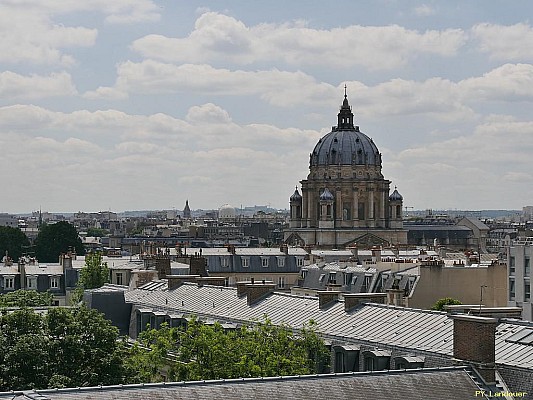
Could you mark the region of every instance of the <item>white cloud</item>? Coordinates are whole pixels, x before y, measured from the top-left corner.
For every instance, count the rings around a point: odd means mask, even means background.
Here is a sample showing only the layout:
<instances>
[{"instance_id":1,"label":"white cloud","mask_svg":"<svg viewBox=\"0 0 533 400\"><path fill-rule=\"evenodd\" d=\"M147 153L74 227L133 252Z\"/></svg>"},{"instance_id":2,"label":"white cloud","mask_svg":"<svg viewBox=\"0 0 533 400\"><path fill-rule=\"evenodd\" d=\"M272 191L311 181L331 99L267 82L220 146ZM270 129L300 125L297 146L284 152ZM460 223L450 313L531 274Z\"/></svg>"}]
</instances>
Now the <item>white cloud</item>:
<instances>
[{"instance_id":1,"label":"white cloud","mask_svg":"<svg viewBox=\"0 0 533 400\"><path fill-rule=\"evenodd\" d=\"M359 65L374 70L394 68L403 65L416 54L425 53L446 57L455 55L465 42L466 36L461 29L433 30L419 32L396 25L384 26L365 26L355 25L327 30L310 29L299 22L288 24L261 24L247 27L243 22L232 17L214 12L207 12L197 19L194 30L185 38L171 38L160 35L149 35L133 42L132 48L144 56L169 62L188 62L201 63L215 60L245 64L257 62L283 62L295 65L326 65L330 68L348 68Z\"/></svg>"},{"instance_id":2,"label":"white cloud","mask_svg":"<svg viewBox=\"0 0 533 400\"><path fill-rule=\"evenodd\" d=\"M88 47L95 46L98 30L81 26L65 26L53 20L60 15L83 12L95 12L103 14L107 23L133 23L157 21L160 17L160 10L152 0L116 0L112 1L104 0L79 1L73 0L4 0L0 6L0 35L2 39L0 43L0 62L13 64L20 63L26 63L52 65L71 66L76 62L72 56L64 52L64 48Z\"/></svg>"},{"instance_id":3,"label":"white cloud","mask_svg":"<svg viewBox=\"0 0 533 400\"><path fill-rule=\"evenodd\" d=\"M504 101L519 101L524 100L533 101L533 64L506 64L502 66L490 71L479 77L466 79L459 83L460 87L464 90L464 96L475 101Z\"/></svg>"},{"instance_id":4,"label":"white cloud","mask_svg":"<svg viewBox=\"0 0 533 400\"><path fill-rule=\"evenodd\" d=\"M464 132L462 136L409 148L398 153L387 151L384 160L384 173L391 173L388 177L398 184L408 206L423 207L424 203L436 208L458 207L479 209L484 207L495 208L497 203L502 201L512 193L513 199L506 204L528 204L533 193L533 187L523 184L531 182L530 165L530 155L533 150L533 122L510 121L510 118L501 118L501 122L492 117L486 122L478 126L471 132Z\"/></svg>"},{"instance_id":5,"label":"white cloud","mask_svg":"<svg viewBox=\"0 0 533 400\"><path fill-rule=\"evenodd\" d=\"M503 25L486 23L482 23L474 26L471 30L473 37L479 41L481 51L488 53L493 58L498 60L513 61L513 60L524 61L533 59L533 29L529 24L523 23L519 23L512 25Z\"/></svg>"},{"instance_id":6,"label":"white cloud","mask_svg":"<svg viewBox=\"0 0 533 400\"><path fill-rule=\"evenodd\" d=\"M58 96L69 96L78 94L69 74L65 72L57 73L53 73L48 76L40 76L36 75L24 76L8 71L0 72L0 99L5 99L11 101L17 101L21 99L34 99Z\"/></svg>"},{"instance_id":7,"label":"white cloud","mask_svg":"<svg viewBox=\"0 0 533 400\"><path fill-rule=\"evenodd\" d=\"M90 112L84 110L68 113L56 112L39 107L20 105L0 108L0 145L7 155L0 160L0 168L9 168L12 172L8 183L25 182L49 206L63 201L71 202L79 209L107 208L111 206L127 208L128 204L153 203L155 194L168 199L176 194L175 185L180 184L180 191L205 202L205 188L198 182L209 182L210 198L255 202L258 192L266 187L291 187L305 173L309 148L313 146L319 136L319 132L294 129L281 129L272 125L236 125L227 111L212 103L190 108L185 121L162 114L144 116L128 114L114 110ZM260 197L266 201L275 200L280 194L265 193ZM19 149L24 149L23 157Z\"/></svg>"}]
</instances>

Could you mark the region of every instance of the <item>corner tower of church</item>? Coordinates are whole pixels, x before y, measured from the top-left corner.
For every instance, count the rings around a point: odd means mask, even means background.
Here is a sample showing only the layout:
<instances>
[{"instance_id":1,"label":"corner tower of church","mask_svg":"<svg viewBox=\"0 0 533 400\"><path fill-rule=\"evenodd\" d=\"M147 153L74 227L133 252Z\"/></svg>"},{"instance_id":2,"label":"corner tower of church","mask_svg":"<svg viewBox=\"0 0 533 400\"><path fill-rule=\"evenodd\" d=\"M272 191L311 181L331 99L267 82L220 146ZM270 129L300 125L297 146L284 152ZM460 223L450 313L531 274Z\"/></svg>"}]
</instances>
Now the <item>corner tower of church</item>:
<instances>
[{"instance_id":1,"label":"corner tower of church","mask_svg":"<svg viewBox=\"0 0 533 400\"><path fill-rule=\"evenodd\" d=\"M301 196L297 188L290 198L290 224L285 236L287 243L311 245L323 247L339 247L353 245L393 245L407 242L406 233L403 229L402 214L403 199L396 189L390 196L390 181L383 178L381 154L372 139L359 130L359 126L354 125L354 115L349 104L345 87L344 99L338 115L337 125L318 141L310 155L309 164L309 174L306 179L301 181Z\"/></svg>"}]
</instances>

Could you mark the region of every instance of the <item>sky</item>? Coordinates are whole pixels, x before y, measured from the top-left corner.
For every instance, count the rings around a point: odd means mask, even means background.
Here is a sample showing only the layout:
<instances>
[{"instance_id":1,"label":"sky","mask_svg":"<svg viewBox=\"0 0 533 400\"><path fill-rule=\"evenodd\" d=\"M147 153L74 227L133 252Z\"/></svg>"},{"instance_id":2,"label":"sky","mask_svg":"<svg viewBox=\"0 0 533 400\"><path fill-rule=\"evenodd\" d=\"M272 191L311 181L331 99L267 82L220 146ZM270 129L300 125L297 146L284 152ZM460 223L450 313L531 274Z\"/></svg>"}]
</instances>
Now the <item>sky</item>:
<instances>
[{"instance_id":1,"label":"sky","mask_svg":"<svg viewBox=\"0 0 533 400\"><path fill-rule=\"evenodd\" d=\"M309 155L319 138L331 130L344 96L344 85L359 129L373 139L382 154L384 177L404 196L404 206L419 209L520 209L533 201L533 1L448 0L444 1L303 1L85 0L0 0L0 212L19 213L40 210L54 212L183 209L187 198L192 209L214 209L228 203L236 207L262 205L287 209L290 195L309 172Z\"/></svg>"}]
</instances>

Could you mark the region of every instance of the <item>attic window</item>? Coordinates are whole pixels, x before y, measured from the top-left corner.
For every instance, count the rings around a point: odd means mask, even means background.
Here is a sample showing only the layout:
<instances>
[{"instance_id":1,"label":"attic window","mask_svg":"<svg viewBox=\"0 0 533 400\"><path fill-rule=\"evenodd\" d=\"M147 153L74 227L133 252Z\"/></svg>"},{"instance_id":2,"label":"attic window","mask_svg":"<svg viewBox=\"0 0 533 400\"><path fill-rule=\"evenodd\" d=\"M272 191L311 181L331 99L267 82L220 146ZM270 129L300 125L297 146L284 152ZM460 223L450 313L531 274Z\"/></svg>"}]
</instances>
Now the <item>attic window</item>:
<instances>
[{"instance_id":1,"label":"attic window","mask_svg":"<svg viewBox=\"0 0 533 400\"><path fill-rule=\"evenodd\" d=\"M525 328L520 331L506 339L506 342L526 345L533 346L533 329L529 328Z\"/></svg>"},{"instance_id":2,"label":"attic window","mask_svg":"<svg viewBox=\"0 0 533 400\"><path fill-rule=\"evenodd\" d=\"M319 282L321 282L322 283L325 277L325 274L321 274L319 278Z\"/></svg>"}]
</instances>

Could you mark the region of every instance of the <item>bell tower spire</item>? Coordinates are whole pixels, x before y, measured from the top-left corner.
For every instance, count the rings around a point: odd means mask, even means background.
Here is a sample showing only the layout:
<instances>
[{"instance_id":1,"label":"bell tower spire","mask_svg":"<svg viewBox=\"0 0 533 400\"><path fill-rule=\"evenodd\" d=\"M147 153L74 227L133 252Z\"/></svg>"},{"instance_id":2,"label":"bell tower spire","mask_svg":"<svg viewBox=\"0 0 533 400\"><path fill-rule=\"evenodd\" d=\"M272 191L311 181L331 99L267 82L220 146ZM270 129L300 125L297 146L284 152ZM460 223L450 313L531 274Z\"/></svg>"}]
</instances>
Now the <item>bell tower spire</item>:
<instances>
[{"instance_id":1,"label":"bell tower spire","mask_svg":"<svg viewBox=\"0 0 533 400\"><path fill-rule=\"evenodd\" d=\"M347 96L347 86L345 83L344 92L344 99L342 105L338 114L338 119L337 130L355 130L353 122L354 115L348 101Z\"/></svg>"}]
</instances>

